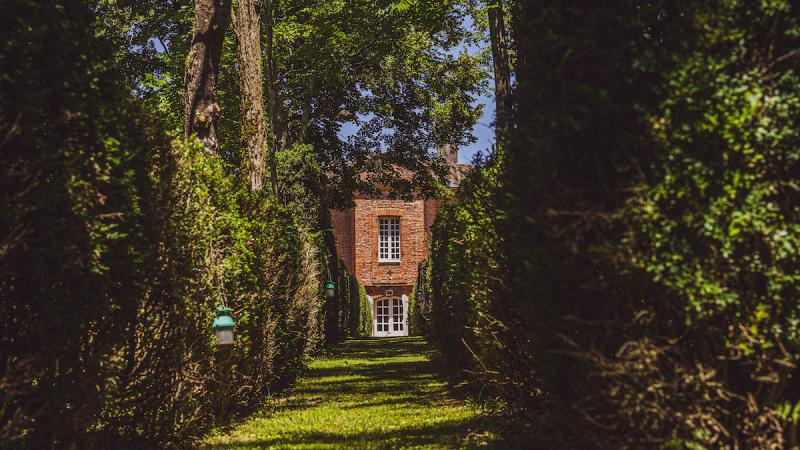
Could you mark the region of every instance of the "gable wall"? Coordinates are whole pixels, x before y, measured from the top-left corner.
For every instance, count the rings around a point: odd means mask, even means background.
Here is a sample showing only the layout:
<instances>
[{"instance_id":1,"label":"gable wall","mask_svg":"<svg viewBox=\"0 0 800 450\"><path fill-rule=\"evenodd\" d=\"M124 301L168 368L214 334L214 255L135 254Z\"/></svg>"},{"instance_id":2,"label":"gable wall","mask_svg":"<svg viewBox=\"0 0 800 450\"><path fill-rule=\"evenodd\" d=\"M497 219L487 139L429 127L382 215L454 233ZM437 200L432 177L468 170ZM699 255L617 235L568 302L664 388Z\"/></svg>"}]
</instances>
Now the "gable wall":
<instances>
[{"instance_id":1,"label":"gable wall","mask_svg":"<svg viewBox=\"0 0 800 450\"><path fill-rule=\"evenodd\" d=\"M354 207L343 211L332 209L331 214L332 225L337 251L347 268L366 289L368 295L383 296L387 288L391 288L395 295L410 295L417 278L419 264L426 259L431 227L445 200L437 199L407 201L384 198L356 198ZM378 263L378 219L385 216L401 217L401 263Z\"/></svg>"},{"instance_id":2,"label":"gable wall","mask_svg":"<svg viewBox=\"0 0 800 450\"><path fill-rule=\"evenodd\" d=\"M354 219L355 275L364 286L381 285L413 285L416 279L418 265L426 258L427 244L424 213L424 201L418 200L408 202L400 200L376 199L356 199ZM401 263L378 263L378 222L380 217L400 217Z\"/></svg>"}]
</instances>

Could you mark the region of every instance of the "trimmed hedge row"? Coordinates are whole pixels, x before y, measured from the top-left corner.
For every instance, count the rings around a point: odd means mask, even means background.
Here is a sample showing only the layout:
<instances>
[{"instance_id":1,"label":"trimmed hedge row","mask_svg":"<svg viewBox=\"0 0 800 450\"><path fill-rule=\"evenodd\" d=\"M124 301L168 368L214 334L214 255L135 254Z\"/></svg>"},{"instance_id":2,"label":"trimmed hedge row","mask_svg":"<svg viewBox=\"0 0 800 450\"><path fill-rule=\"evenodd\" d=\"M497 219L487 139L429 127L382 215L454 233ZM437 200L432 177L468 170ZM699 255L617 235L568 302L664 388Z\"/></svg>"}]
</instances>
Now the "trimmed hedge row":
<instances>
[{"instance_id":1,"label":"trimmed hedge row","mask_svg":"<svg viewBox=\"0 0 800 450\"><path fill-rule=\"evenodd\" d=\"M538 448L797 448L800 425L800 184L800 133L795 123L800 111L800 63L796 51L800 29L796 4L790 2L702 1L568 5L536 0L524 0L515 3L517 123L493 161L480 166L434 224L430 252L416 288L415 314L438 342L451 367L479 393L496 396L530 426L529 445Z\"/></svg>"},{"instance_id":2,"label":"trimmed hedge row","mask_svg":"<svg viewBox=\"0 0 800 450\"><path fill-rule=\"evenodd\" d=\"M278 204L270 195L253 193L220 157L204 154L197 143L168 139L151 113L120 84L114 46L95 31L96 18L84 1L58 3L20 0L8 8L26 13L4 17L0 33L0 61L5 62L0 84L0 390L0 448L153 448L190 446L212 426L253 410L293 381L303 367L303 358L355 330L350 317L359 317L357 289L317 224L300 223L291 207ZM217 348L211 326L217 305L232 307L237 325L235 346L225 349ZM341 296L329 302L322 296L323 283L335 274Z\"/></svg>"}]
</instances>

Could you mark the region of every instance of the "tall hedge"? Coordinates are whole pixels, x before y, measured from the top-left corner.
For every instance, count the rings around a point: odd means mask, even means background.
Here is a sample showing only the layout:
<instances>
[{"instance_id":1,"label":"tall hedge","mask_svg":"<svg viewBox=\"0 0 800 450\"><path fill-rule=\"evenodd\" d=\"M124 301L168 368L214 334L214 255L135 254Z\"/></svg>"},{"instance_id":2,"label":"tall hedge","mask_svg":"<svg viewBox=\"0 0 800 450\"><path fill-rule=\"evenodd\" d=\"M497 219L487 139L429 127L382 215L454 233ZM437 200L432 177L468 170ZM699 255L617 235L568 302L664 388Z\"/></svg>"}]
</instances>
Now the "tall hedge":
<instances>
[{"instance_id":1,"label":"tall hedge","mask_svg":"<svg viewBox=\"0 0 800 450\"><path fill-rule=\"evenodd\" d=\"M196 141L172 140L125 79L117 58L119 48L98 30L94 12L84 1L13 1L0 26L0 204L0 448L31 448L188 447L212 426L252 410L291 383L302 369L304 356L347 335L338 321L327 320L352 309L357 297L347 293L328 301L321 292L336 252L323 238L322 224L298 218L291 204L279 204L269 195L252 193L226 161L202 152ZM237 324L235 346L218 349L210 326L217 306L230 306ZM349 276L341 270L333 270L340 278Z\"/></svg>"},{"instance_id":2,"label":"tall hedge","mask_svg":"<svg viewBox=\"0 0 800 450\"><path fill-rule=\"evenodd\" d=\"M798 291L800 201L797 111L800 90L797 11L794 2L703 1L699 2L581 2L577 5L527 0L514 5L516 125L500 153L496 178L491 164L479 169L454 202L445 207L435 227L429 261L429 286L422 286L434 312L429 327L452 362L472 384L499 395L532 426L531 445L546 448L774 448L795 447L800 416Z\"/></svg>"}]
</instances>

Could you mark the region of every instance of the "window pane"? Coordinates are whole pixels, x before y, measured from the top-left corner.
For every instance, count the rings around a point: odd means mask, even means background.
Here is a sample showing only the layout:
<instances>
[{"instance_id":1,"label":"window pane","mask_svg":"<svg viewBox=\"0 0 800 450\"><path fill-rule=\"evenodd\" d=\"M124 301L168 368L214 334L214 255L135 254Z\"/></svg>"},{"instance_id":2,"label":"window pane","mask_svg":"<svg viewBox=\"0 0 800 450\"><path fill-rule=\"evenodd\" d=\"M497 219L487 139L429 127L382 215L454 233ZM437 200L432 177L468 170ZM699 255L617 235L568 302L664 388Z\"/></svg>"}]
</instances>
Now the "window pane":
<instances>
[{"instance_id":1,"label":"window pane","mask_svg":"<svg viewBox=\"0 0 800 450\"><path fill-rule=\"evenodd\" d=\"M379 218L379 259L391 261L400 261L400 218Z\"/></svg>"}]
</instances>

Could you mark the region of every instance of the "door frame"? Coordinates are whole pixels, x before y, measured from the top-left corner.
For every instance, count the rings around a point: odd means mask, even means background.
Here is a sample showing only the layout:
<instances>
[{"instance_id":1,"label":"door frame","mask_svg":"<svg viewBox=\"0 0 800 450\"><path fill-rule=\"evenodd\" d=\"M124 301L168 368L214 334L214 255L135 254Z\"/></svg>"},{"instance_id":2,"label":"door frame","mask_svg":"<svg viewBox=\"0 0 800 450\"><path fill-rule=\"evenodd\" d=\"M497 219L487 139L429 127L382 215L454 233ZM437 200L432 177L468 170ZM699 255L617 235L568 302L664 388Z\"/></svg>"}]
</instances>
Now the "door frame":
<instances>
[{"instance_id":1,"label":"door frame","mask_svg":"<svg viewBox=\"0 0 800 450\"><path fill-rule=\"evenodd\" d=\"M408 326L408 304L409 300L407 295L403 294L402 296L367 296L371 311L372 321L372 337L401 337L409 335ZM394 331L395 330L378 331L378 306L388 308L388 316L387 327L395 323L395 316L392 311L392 300L400 300L399 304L402 308L401 320L402 330ZM382 303L386 301L386 306Z\"/></svg>"}]
</instances>

